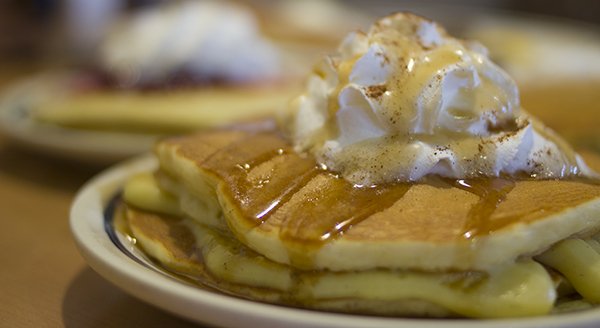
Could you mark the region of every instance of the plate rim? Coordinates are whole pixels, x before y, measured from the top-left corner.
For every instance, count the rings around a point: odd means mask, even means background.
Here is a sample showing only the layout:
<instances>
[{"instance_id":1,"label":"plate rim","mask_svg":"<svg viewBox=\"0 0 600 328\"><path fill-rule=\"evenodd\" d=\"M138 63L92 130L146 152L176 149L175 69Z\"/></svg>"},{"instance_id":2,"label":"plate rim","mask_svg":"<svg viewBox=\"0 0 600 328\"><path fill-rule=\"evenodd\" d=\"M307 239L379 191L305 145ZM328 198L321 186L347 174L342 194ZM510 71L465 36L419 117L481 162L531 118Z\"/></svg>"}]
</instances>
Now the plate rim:
<instances>
[{"instance_id":1,"label":"plate rim","mask_svg":"<svg viewBox=\"0 0 600 328\"><path fill-rule=\"evenodd\" d=\"M76 194L70 212L70 227L73 239L82 257L99 274L129 294L168 312L195 322L226 327L237 327L242 321L246 327L264 327L268 325L280 327L360 327L387 328L391 327L422 328L442 327L447 328L488 326L496 328L505 327L523 328L534 327L594 327L600 323L600 308L580 312L537 317L502 319L449 319L389 318L323 312L272 305L210 292L150 269L132 259L115 245L105 229L105 210L109 203L121 189L124 182L132 174L151 171L158 167L158 162L152 154L146 154L118 164L100 173L85 184Z\"/></svg>"},{"instance_id":2,"label":"plate rim","mask_svg":"<svg viewBox=\"0 0 600 328\"><path fill-rule=\"evenodd\" d=\"M6 86L0 93L0 132L15 144L27 149L57 157L99 164L112 164L151 150L154 142L162 136L149 134L136 134L123 132L76 129L35 122L31 117L31 109L36 103L55 96L55 93L62 93L67 92L69 80L80 72L73 70L46 70L19 79Z\"/></svg>"}]
</instances>

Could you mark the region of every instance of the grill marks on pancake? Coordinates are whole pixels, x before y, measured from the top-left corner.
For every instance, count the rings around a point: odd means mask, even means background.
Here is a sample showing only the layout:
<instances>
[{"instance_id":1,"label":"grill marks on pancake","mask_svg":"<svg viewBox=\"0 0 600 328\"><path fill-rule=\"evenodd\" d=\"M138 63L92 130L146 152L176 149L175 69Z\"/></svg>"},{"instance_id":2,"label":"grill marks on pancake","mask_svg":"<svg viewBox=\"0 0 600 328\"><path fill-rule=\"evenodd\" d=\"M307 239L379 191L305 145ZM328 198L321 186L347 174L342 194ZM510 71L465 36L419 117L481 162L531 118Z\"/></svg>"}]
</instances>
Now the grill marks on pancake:
<instances>
[{"instance_id":1,"label":"grill marks on pancake","mask_svg":"<svg viewBox=\"0 0 600 328\"><path fill-rule=\"evenodd\" d=\"M469 192L478 196L479 200L471 209L466 219L463 234L458 238L471 239L488 234L518 222L527 222L533 217L547 216L558 213L567 208L576 206L598 195L598 181L582 181L585 185L574 181L553 181L525 180L518 183L522 184L543 183L544 187L536 191L538 196L543 195L537 201L529 203L527 208L522 208L515 214L505 209L498 211L499 207L503 204L507 197L516 187L518 182L514 179L510 179L499 177L494 178L466 179L453 180L445 179L446 182L459 189ZM577 184L575 191L570 188ZM561 185L557 189L557 184Z\"/></svg>"},{"instance_id":2,"label":"grill marks on pancake","mask_svg":"<svg viewBox=\"0 0 600 328\"><path fill-rule=\"evenodd\" d=\"M219 182L216 191L234 207L233 217L227 218L243 225L235 225L248 230L259 227L277 232L281 240L296 250L316 249L344 234L349 229L366 219L393 206L411 188L411 184L393 184L370 187L357 187L320 167L313 158L296 153L293 148L277 130L234 131L205 134L178 148L178 153L184 157L192 158L203 171L213 176ZM501 178L458 180L429 177L438 181L442 180L450 186L478 196L480 200L474 204L464 222L463 230L455 235L458 240L472 240L476 237L502 229L516 222L531 222L594 198L600 191L597 186L587 185L588 193L560 196L566 189L581 190L582 184L574 182L530 181ZM516 199L530 199L532 189L538 194L546 194L543 198L523 205L523 201L516 200L510 201L510 195L518 195ZM561 190L546 191L553 183L561 185ZM244 231L233 231L237 235Z\"/></svg>"},{"instance_id":3,"label":"grill marks on pancake","mask_svg":"<svg viewBox=\"0 0 600 328\"><path fill-rule=\"evenodd\" d=\"M324 170L311 158L305 158L293 151L292 147L276 131L261 131L249 135L221 148L200 164L202 168L220 177L224 183L223 191L239 209L245 223L251 227L258 227L285 206L280 231L280 238L288 243L295 243L309 247L319 247L344 233L347 229L374 214L389 207L407 192L411 184L397 184L375 187L356 187ZM286 206L294 197L301 206ZM305 187L315 183L319 185L317 189Z\"/></svg>"},{"instance_id":4,"label":"grill marks on pancake","mask_svg":"<svg viewBox=\"0 0 600 328\"><path fill-rule=\"evenodd\" d=\"M297 206L293 203L285 208L285 212L280 214L283 216L280 235L287 242L317 248L341 235L350 228L376 213L389 208L410 189L411 184L396 184L374 187L355 187L346 180L335 177L330 174L322 174L310 182L305 189L307 193L303 194L304 189L296 196L303 206Z\"/></svg>"},{"instance_id":5,"label":"grill marks on pancake","mask_svg":"<svg viewBox=\"0 0 600 328\"><path fill-rule=\"evenodd\" d=\"M218 175L225 183L225 190L228 196L235 200L234 204L240 207L245 219L249 225L255 227L262 223L278 208L283 204L307 182L323 170L318 170L314 160L301 157L292 150L290 145L285 142L277 132L263 132L250 135L221 149L202 163L202 167Z\"/></svg>"}]
</instances>

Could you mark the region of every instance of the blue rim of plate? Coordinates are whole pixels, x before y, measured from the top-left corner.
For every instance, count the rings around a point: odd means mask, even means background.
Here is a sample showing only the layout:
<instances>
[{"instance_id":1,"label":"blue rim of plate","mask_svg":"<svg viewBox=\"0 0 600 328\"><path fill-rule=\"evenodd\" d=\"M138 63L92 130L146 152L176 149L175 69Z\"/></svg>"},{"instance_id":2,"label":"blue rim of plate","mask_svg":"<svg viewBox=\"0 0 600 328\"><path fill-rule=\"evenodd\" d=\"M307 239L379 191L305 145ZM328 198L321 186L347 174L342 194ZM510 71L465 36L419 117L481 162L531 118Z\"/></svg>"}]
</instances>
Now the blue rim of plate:
<instances>
[{"instance_id":1,"label":"blue rim of plate","mask_svg":"<svg viewBox=\"0 0 600 328\"><path fill-rule=\"evenodd\" d=\"M114 215L117 205L118 200L122 197L122 192L119 192L109 201L105 208L104 215L104 228L108 237L117 248L128 257L134 261L138 264L143 266L149 269L153 269L152 267L145 263L136 256L129 251L120 240L116 230L113 225Z\"/></svg>"}]
</instances>

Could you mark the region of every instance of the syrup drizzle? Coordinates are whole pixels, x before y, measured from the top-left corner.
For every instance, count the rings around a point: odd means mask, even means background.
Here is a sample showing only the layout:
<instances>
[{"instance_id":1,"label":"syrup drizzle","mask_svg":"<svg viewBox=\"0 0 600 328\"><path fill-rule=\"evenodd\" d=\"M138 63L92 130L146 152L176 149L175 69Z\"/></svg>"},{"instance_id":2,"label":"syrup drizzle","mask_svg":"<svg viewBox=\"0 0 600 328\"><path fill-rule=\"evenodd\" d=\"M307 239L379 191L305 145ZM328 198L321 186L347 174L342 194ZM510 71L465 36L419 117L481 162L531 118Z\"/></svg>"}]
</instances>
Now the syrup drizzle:
<instances>
[{"instance_id":1,"label":"syrup drizzle","mask_svg":"<svg viewBox=\"0 0 600 328\"><path fill-rule=\"evenodd\" d=\"M368 187L356 186L318 165L313 158L298 155L277 131L258 131L221 149L209 157L201 166L220 177L223 194L228 197L249 228L257 227L276 215L280 239L290 246L297 246L305 250L317 249L334 240L365 219L390 207L404 196L413 184L395 183ZM439 178L454 187L478 196L479 200L471 208L461 233L456 238L464 240L475 240L477 236L485 235L519 221L525 216L548 210L548 205L517 215L491 218L498 208L521 179L498 177L499 178L455 179Z\"/></svg>"},{"instance_id":2,"label":"syrup drizzle","mask_svg":"<svg viewBox=\"0 0 600 328\"><path fill-rule=\"evenodd\" d=\"M312 248L318 248L336 239L353 226L374 214L390 207L410 189L411 184L394 184L372 187L355 187L347 181L329 174L324 174L319 178L323 181L321 188L314 190L311 196L302 204L302 208L287 216L281 227L280 238L288 243L293 243Z\"/></svg>"},{"instance_id":3,"label":"syrup drizzle","mask_svg":"<svg viewBox=\"0 0 600 328\"><path fill-rule=\"evenodd\" d=\"M491 217L500 204L515 186L515 181L502 178L491 178L487 179L460 179L453 181L452 185L460 189L476 195L481 199L470 209L462 235L463 239L472 239L478 236L487 234L502 227L514 222L514 220L491 220Z\"/></svg>"},{"instance_id":4,"label":"syrup drizzle","mask_svg":"<svg viewBox=\"0 0 600 328\"><path fill-rule=\"evenodd\" d=\"M290 145L285 143L277 132L264 132L255 134L234 143L220 150L204 163L204 167L222 177L227 183L227 187L233 204L238 204L246 221L251 227L255 227L265 222L271 214L284 204L301 188L310 180L324 170L313 160L301 157L292 150ZM270 166L253 175L254 171L264 164Z\"/></svg>"},{"instance_id":5,"label":"syrup drizzle","mask_svg":"<svg viewBox=\"0 0 600 328\"><path fill-rule=\"evenodd\" d=\"M347 181L333 175L324 167L319 165L311 158L305 158L294 152L290 145L285 142L277 132L258 132L235 142L221 149L205 161L202 167L225 179L227 192L232 204L236 204L248 226L255 227L262 224L287 203L315 178L323 182L318 190L312 190L309 198L305 199L300 207L287 212L280 231L280 237L288 243L297 243L307 247L320 247L336 238L352 227L368 217L389 207L409 190L411 184L392 184L368 187L354 186Z\"/></svg>"}]
</instances>

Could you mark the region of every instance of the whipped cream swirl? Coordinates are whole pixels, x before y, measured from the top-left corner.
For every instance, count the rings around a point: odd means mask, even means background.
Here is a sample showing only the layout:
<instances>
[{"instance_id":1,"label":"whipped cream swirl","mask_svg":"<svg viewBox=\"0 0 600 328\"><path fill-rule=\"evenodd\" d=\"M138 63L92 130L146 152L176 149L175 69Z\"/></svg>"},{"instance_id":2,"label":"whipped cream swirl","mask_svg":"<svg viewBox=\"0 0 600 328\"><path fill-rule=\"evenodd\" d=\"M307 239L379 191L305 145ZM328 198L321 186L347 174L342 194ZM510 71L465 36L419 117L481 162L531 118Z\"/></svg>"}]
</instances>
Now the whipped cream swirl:
<instances>
[{"instance_id":1,"label":"whipped cream swirl","mask_svg":"<svg viewBox=\"0 0 600 328\"><path fill-rule=\"evenodd\" d=\"M183 72L200 80L199 82L216 80L234 83L242 83L275 78L280 72L280 56L277 47L260 32L256 18L249 9L223 1L184 1L142 10L129 17L124 18L116 24L100 46L100 61L104 69L113 73L120 84L126 86L157 83L170 78L176 73Z\"/></svg>"},{"instance_id":2,"label":"whipped cream swirl","mask_svg":"<svg viewBox=\"0 0 600 328\"><path fill-rule=\"evenodd\" d=\"M540 178L559 178L572 175L594 175L566 143L520 108L517 85L505 72L489 60L486 48L475 42L452 38L436 23L411 14L399 13L378 20L367 34L358 31L349 35L341 45L337 57L326 56L317 63L307 79L305 92L293 101L283 117L282 124L298 151L308 151L331 169L357 185L370 185L395 181L415 181L428 174L437 174L445 177L460 178L522 174Z\"/></svg>"}]
</instances>

